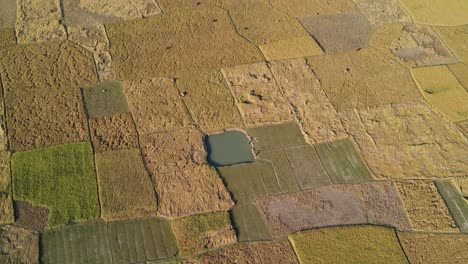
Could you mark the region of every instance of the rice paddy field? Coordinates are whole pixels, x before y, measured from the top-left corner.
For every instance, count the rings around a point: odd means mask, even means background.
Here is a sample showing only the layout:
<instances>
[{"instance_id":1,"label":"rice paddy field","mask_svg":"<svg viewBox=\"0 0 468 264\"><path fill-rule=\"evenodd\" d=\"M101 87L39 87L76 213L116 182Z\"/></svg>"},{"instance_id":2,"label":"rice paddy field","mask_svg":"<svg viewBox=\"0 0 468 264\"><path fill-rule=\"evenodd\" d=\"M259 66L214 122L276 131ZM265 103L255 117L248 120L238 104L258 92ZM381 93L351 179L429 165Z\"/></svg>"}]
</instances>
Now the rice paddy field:
<instances>
[{"instance_id":1,"label":"rice paddy field","mask_svg":"<svg viewBox=\"0 0 468 264\"><path fill-rule=\"evenodd\" d=\"M468 0L0 0L0 264L390 264L468 264Z\"/></svg>"}]
</instances>

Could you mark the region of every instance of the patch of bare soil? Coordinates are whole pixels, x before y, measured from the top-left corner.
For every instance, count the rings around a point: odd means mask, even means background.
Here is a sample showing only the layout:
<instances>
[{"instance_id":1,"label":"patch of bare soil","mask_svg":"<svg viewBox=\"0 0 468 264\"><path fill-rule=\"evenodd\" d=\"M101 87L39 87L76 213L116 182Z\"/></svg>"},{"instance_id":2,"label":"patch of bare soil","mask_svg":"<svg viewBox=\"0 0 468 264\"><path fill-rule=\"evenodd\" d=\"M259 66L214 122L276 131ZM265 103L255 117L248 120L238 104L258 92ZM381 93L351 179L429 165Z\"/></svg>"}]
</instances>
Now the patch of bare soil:
<instances>
[{"instance_id":1,"label":"patch of bare soil","mask_svg":"<svg viewBox=\"0 0 468 264\"><path fill-rule=\"evenodd\" d=\"M364 224L369 224L386 225L395 227L406 230L411 228L411 226L402 205L397 191L394 185L388 182L370 183L354 185L340 185L323 187L312 191L288 195L273 196L260 199L256 203L268 225L273 236L278 237L284 236L298 231L318 227L323 227L343 225Z\"/></svg>"}]
</instances>

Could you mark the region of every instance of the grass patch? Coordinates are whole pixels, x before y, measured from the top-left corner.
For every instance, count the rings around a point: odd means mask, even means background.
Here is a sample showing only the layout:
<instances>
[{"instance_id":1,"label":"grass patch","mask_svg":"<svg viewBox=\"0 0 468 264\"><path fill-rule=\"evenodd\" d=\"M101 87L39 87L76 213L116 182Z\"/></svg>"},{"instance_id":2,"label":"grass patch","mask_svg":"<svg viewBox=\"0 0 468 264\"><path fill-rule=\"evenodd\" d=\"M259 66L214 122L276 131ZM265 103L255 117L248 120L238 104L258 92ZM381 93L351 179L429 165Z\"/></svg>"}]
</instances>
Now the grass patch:
<instances>
[{"instance_id":1,"label":"grass patch","mask_svg":"<svg viewBox=\"0 0 468 264\"><path fill-rule=\"evenodd\" d=\"M35 206L40 206L45 207L51 210L49 221L49 227L53 227L94 218L99 216L99 210L96 179L92 149L90 143L73 143L75 144L64 145L30 151L14 153L12 157L13 192L15 200L26 201Z\"/></svg>"}]
</instances>

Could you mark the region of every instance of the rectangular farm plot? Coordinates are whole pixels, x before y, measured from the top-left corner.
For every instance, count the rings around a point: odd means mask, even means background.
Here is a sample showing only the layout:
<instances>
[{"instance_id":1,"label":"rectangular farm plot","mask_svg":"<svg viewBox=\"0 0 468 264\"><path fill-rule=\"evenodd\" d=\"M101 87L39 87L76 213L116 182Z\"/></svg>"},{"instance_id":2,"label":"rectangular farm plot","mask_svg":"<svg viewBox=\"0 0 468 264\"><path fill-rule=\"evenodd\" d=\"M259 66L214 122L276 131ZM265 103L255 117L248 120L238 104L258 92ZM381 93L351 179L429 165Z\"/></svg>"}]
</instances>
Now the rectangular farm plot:
<instances>
[{"instance_id":1,"label":"rectangular farm plot","mask_svg":"<svg viewBox=\"0 0 468 264\"><path fill-rule=\"evenodd\" d=\"M263 59L261 52L251 43L237 33L226 10L215 7L202 7L194 9L159 15L150 18L122 23L107 24L106 29L111 44L111 52L119 77L123 80L148 78L152 76L171 76L178 73L197 72L256 62Z\"/></svg>"},{"instance_id":2,"label":"rectangular farm plot","mask_svg":"<svg viewBox=\"0 0 468 264\"><path fill-rule=\"evenodd\" d=\"M245 204L243 205L238 205L233 208L231 212L231 215L234 227L237 232L238 239L240 242L253 241L257 241L270 240L271 236L269 230L267 226L264 222L260 213L259 213L255 204Z\"/></svg>"},{"instance_id":3,"label":"rectangular farm plot","mask_svg":"<svg viewBox=\"0 0 468 264\"><path fill-rule=\"evenodd\" d=\"M135 119L137 127L139 133L144 134L161 131L165 131L177 128L186 127L193 122L181 98L173 79L167 78L155 78L146 80L128 81L124 83L124 91L127 96L131 111Z\"/></svg>"},{"instance_id":4,"label":"rectangular farm plot","mask_svg":"<svg viewBox=\"0 0 468 264\"><path fill-rule=\"evenodd\" d=\"M216 213L212 213L196 215L174 221L172 225L178 241L182 256L191 256L196 255L208 250L212 250L223 246L237 242L236 234L231 224L228 212L220 212Z\"/></svg>"},{"instance_id":5,"label":"rectangular farm plot","mask_svg":"<svg viewBox=\"0 0 468 264\"><path fill-rule=\"evenodd\" d=\"M107 232L107 225L103 222L99 221L95 222L70 226L45 232L41 237L42 252L41 263L48 264L65 263L70 264L89 263L112 264L112 259Z\"/></svg>"},{"instance_id":6,"label":"rectangular farm plot","mask_svg":"<svg viewBox=\"0 0 468 264\"><path fill-rule=\"evenodd\" d=\"M108 223L108 229L109 243L111 248L114 264L122 264L142 262L150 260L160 260L174 258L178 253L178 249L177 242L172 230L170 223L160 218L149 218L145 219L137 219Z\"/></svg>"},{"instance_id":7,"label":"rectangular farm plot","mask_svg":"<svg viewBox=\"0 0 468 264\"><path fill-rule=\"evenodd\" d=\"M318 188L311 191L273 196L266 196L256 201L256 205L266 222L273 237L278 238L298 231L320 227L347 225L368 224L392 226L403 230L407 230L411 229L411 225L399 196L398 192L393 183L389 182L381 182L377 183L371 183L347 185L335 185Z\"/></svg>"},{"instance_id":8,"label":"rectangular farm plot","mask_svg":"<svg viewBox=\"0 0 468 264\"><path fill-rule=\"evenodd\" d=\"M266 63L255 63L257 64L244 65L228 68L222 70L225 78L229 85L236 99L237 104L245 121L249 125L256 125L275 122L281 122L293 120L292 111L281 93L281 91Z\"/></svg>"},{"instance_id":9,"label":"rectangular farm plot","mask_svg":"<svg viewBox=\"0 0 468 264\"><path fill-rule=\"evenodd\" d=\"M126 150L110 151L96 154L96 166L99 185L99 189L102 217L107 221L150 216L155 216L157 211L156 196L152 183L144 165L139 149L130 149Z\"/></svg>"},{"instance_id":10,"label":"rectangular farm plot","mask_svg":"<svg viewBox=\"0 0 468 264\"><path fill-rule=\"evenodd\" d=\"M72 43L68 42L51 42L46 44L36 45L18 46L1 52L0 61L0 68L5 94L5 103L8 123L10 146L12 150L18 151L89 140L89 136L86 121L86 116L79 87L97 82L94 60L92 54Z\"/></svg>"},{"instance_id":11,"label":"rectangular farm plot","mask_svg":"<svg viewBox=\"0 0 468 264\"><path fill-rule=\"evenodd\" d=\"M263 176L263 181L264 179L266 185L269 186L273 185L274 187L269 189L275 193L287 193L296 192L300 191L300 189L293 171L287 158L285 152L281 149L274 150L262 151L257 155L258 162L263 165L264 171L269 172L270 177Z\"/></svg>"},{"instance_id":12,"label":"rectangular farm plot","mask_svg":"<svg viewBox=\"0 0 468 264\"><path fill-rule=\"evenodd\" d=\"M99 207L97 191L97 185L92 148L90 143L76 143L65 145L23 152L13 153L11 165L13 182L13 195L15 200L26 201L34 205L42 206L51 210L51 214L49 222L49 227L54 227L77 221L81 221L97 217L99 214Z\"/></svg>"},{"instance_id":13,"label":"rectangular farm plot","mask_svg":"<svg viewBox=\"0 0 468 264\"><path fill-rule=\"evenodd\" d=\"M451 215L434 182L427 180L410 180L406 181L396 182L396 185L401 197L401 199L411 221L412 225L415 230L433 231L456 232L458 229Z\"/></svg>"},{"instance_id":14,"label":"rectangular farm plot","mask_svg":"<svg viewBox=\"0 0 468 264\"><path fill-rule=\"evenodd\" d=\"M239 111L236 106L235 101L222 75L219 71L206 72L188 75L184 75L177 79L176 83L180 91L183 96L183 100L187 106L195 122L206 132L214 132L222 129L238 127L242 125L242 119Z\"/></svg>"},{"instance_id":15,"label":"rectangular farm plot","mask_svg":"<svg viewBox=\"0 0 468 264\"><path fill-rule=\"evenodd\" d=\"M319 144L314 147L316 149L321 161L333 182L337 184L359 183L360 182L371 181L372 179L371 175L364 162L355 148L353 142L348 139L344 140L329 143Z\"/></svg>"},{"instance_id":16,"label":"rectangular farm plot","mask_svg":"<svg viewBox=\"0 0 468 264\"><path fill-rule=\"evenodd\" d=\"M267 191L262 178L258 167L256 163L251 164L242 164L218 168L219 173L225 182L229 191L233 194L234 199L237 205L248 204L263 196L267 194Z\"/></svg>"},{"instance_id":17,"label":"rectangular farm plot","mask_svg":"<svg viewBox=\"0 0 468 264\"><path fill-rule=\"evenodd\" d=\"M331 181L318 156L313 146L306 145L304 146L294 147L285 149L286 155L290 163L295 176L301 190L303 190L320 187L331 184Z\"/></svg>"},{"instance_id":18,"label":"rectangular farm plot","mask_svg":"<svg viewBox=\"0 0 468 264\"><path fill-rule=\"evenodd\" d=\"M468 233L468 204L466 200L449 181L435 181L438 190L445 201L446 204L456 223L460 230L464 233Z\"/></svg>"},{"instance_id":19,"label":"rectangular farm plot","mask_svg":"<svg viewBox=\"0 0 468 264\"><path fill-rule=\"evenodd\" d=\"M110 81L95 85L91 87L82 88L85 105L87 112L89 117L100 117L112 115L112 114L125 113L129 111L127 101L125 96L123 92L123 88L121 82L117 81Z\"/></svg>"},{"instance_id":20,"label":"rectangular farm plot","mask_svg":"<svg viewBox=\"0 0 468 264\"><path fill-rule=\"evenodd\" d=\"M305 145L306 143L304 136L301 131L300 126L295 122L285 122L285 123L274 125L254 127L247 129L248 134L253 138L254 146L255 150L259 151L262 150L274 149L290 147Z\"/></svg>"},{"instance_id":21,"label":"rectangular farm plot","mask_svg":"<svg viewBox=\"0 0 468 264\"><path fill-rule=\"evenodd\" d=\"M394 230L384 227L361 226L357 227L345 227L329 228L300 232L289 237L300 263L392 263L400 263L404 264L408 262L395 234Z\"/></svg>"},{"instance_id":22,"label":"rectangular farm plot","mask_svg":"<svg viewBox=\"0 0 468 264\"><path fill-rule=\"evenodd\" d=\"M122 149L138 148L138 134L132 117L130 113L122 113L120 114L115 114L108 116L97 118L90 118L89 123L91 138L95 152L99 152Z\"/></svg>"},{"instance_id":23,"label":"rectangular farm plot","mask_svg":"<svg viewBox=\"0 0 468 264\"><path fill-rule=\"evenodd\" d=\"M216 170L210 166L206 165L201 165L190 169L178 170L173 172L160 174L152 174L152 179L155 185L155 189L158 195L159 201L159 209L158 213L163 216L170 218L178 218L196 214L220 211L227 211L232 207L233 203L230 196Z\"/></svg>"},{"instance_id":24,"label":"rectangular farm plot","mask_svg":"<svg viewBox=\"0 0 468 264\"><path fill-rule=\"evenodd\" d=\"M468 119L468 93L463 86L452 73L447 66L435 66L431 67L418 68L410 70L414 79L426 100L453 122L459 122Z\"/></svg>"}]
</instances>

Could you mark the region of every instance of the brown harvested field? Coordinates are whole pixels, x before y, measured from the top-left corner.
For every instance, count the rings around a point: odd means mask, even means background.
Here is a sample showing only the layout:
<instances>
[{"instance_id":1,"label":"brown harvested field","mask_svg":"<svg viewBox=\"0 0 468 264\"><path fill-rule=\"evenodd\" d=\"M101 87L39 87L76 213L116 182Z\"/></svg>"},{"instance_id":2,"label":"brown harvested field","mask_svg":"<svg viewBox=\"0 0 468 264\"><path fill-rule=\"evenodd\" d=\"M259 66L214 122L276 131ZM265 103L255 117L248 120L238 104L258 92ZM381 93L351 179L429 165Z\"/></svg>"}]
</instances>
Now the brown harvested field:
<instances>
[{"instance_id":1,"label":"brown harvested field","mask_svg":"<svg viewBox=\"0 0 468 264\"><path fill-rule=\"evenodd\" d=\"M19 201L14 201L15 219L15 224L32 230L40 232L45 230L48 226L49 216L50 211L47 207L35 206L27 202Z\"/></svg>"},{"instance_id":2,"label":"brown harvested field","mask_svg":"<svg viewBox=\"0 0 468 264\"><path fill-rule=\"evenodd\" d=\"M111 51L119 78L124 80L133 79L143 79L155 76L169 76L175 73L191 72L203 70L212 70L230 66L257 62L263 60L261 52L252 44L237 34L226 10L212 7L207 8L203 7L191 10L184 10L175 13L171 13L142 20L107 25L106 29L111 43ZM156 62L153 58L159 58Z\"/></svg>"},{"instance_id":3,"label":"brown harvested field","mask_svg":"<svg viewBox=\"0 0 468 264\"><path fill-rule=\"evenodd\" d=\"M457 126L436 113L425 103L414 102L388 105L381 107L347 111L339 114L347 131L351 134L358 145L364 158L373 174L378 178L383 179L387 178L394 179L425 178L442 178L458 176L465 176L468 169L468 141Z\"/></svg>"},{"instance_id":4,"label":"brown harvested field","mask_svg":"<svg viewBox=\"0 0 468 264\"><path fill-rule=\"evenodd\" d=\"M228 212L220 212L218 213L212 213L196 215L174 221L172 224L175 235L178 241L180 251L182 256L192 256L197 255L208 250L212 250L226 245L236 243L237 241L235 232L230 221Z\"/></svg>"},{"instance_id":5,"label":"brown harvested field","mask_svg":"<svg viewBox=\"0 0 468 264\"><path fill-rule=\"evenodd\" d=\"M464 234L440 234L422 233L398 232L398 236L402 246L409 260L413 264L442 263L461 264L465 263L468 258L468 235Z\"/></svg>"},{"instance_id":6,"label":"brown harvested field","mask_svg":"<svg viewBox=\"0 0 468 264\"><path fill-rule=\"evenodd\" d=\"M151 175L159 201L159 214L165 217L172 218L178 218L196 214L220 211L228 211L233 205L231 198L222 181L215 169L207 165L201 165L188 169L165 173Z\"/></svg>"},{"instance_id":7,"label":"brown harvested field","mask_svg":"<svg viewBox=\"0 0 468 264\"><path fill-rule=\"evenodd\" d=\"M121 150L104 152L96 154L96 167L98 179L101 210L101 217L108 221L121 220L131 218L137 218L151 216L155 216L157 210L156 195L148 173L144 165L139 149L129 149L127 150Z\"/></svg>"},{"instance_id":8,"label":"brown harvested field","mask_svg":"<svg viewBox=\"0 0 468 264\"><path fill-rule=\"evenodd\" d=\"M131 81L124 82L124 90L139 133L144 134L162 131L165 131L187 126L193 122L181 98L178 90L173 79L169 78L152 78L154 79Z\"/></svg>"},{"instance_id":9,"label":"brown harvested field","mask_svg":"<svg viewBox=\"0 0 468 264\"><path fill-rule=\"evenodd\" d=\"M185 103L196 124L199 125L204 132L215 132L223 129L243 126L243 121L239 111L235 103L235 100L228 87L220 71L211 71L197 74L182 75L175 81L178 87Z\"/></svg>"},{"instance_id":10,"label":"brown harvested field","mask_svg":"<svg viewBox=\"0 0 468 264\"><path fill-rule=\"evenodd\" d=\"M10 153L4 150L0 150L0 224L8 224L14 222L14 211L12 201L11 188L10 165Z\"/></svg>"},{"instance_id":11,"label":"brown harvested field","mask_svg":"<svg viewBox=\"0 0 468 264\"><path fill-rule=\"evenodd\" d=\"M237 104L247 125L256 125L293 120L292 111L281 93L280 88L276 82L267 64L265 63L255 63L257 64L242 65L230 68L224 68L222 71L225 78L236 99Z\"/></svg>"},{"instance_id":12,"label":"brown harvested field","mask_svg":"<svg viewBox=\"0 0 468 264\"><path fill-rule=\"evenodd\" d=\"M10 264L23 263L29 263L33 264L35 263L39 263L39 234L25 229L16 227L12 225L7 225L3 226L0 226L0 245L2 245L0 248L0 263Z\"/></svg>"},{"instance_id":13,"label":"brown harvested field","mask_svg":"<svg viewBox=\"0 0 468 264\"><path fill-rule=\"evenodd\" d=\"M351 185L339 185L323 187L312 191L294 194L267 197L257 200L257 205L271 232L274 237L281 237L295 232L312 228L344 225L367 224L383 225L396 227L400 229L407 230L411 229L411 225L401 202L397 191L393 183L387 182L370 183Z\"/></svg>"},{"instance_id":14,"label":"brown harvested field","mask_svg":"<svg viewBox=\"0 0 468 264\"><path fill-rule=\"evenodd\" d=\"M89 139L84 108L79 87L97 82L97 78L92 54L70 42L52 42L44 45L35 45L19 46L0 52L0 72L2 76L9 76L2 79L5 93L5 103L8 122L9 137L11 149L16 151L80 141L85 141Z\"/></svg>"},{"instance_id":15,"label":"brown harvested field","mask_svg":"<svg viewBox=\"0 0 468 264\"><path fill-rule=\"evenodd\" d=\"M151 174L157 175L156 174L172 172L176 170L183 170L195 167L206 162L206 153L203 140L204 135L201 132L194 128L188 128L171 131L142 135L140 139L140 143L145 161Z\"/></svg>"},{"instance_id":16,"label":"brown harvested field","mask_svg":"<svg viewBox=\"0 0 468 264\"><path fill-rule=\"evenodd\" d=\"M99 152L122 149L138 148L138 136L133 119L130 113L124 113L122 114L115 114L110 116L97 118L90 118L89 123L91 138L95 152Z\"/></svg>"},{"instance_id":17,"label":"brown harvested field","mask_svg":"<svg viewBox=\"0 0 468 264\"><path fill-rule=\"evenodd\" d=\"M302 128L310 143L314 143L327 141L331 141L348 137L339 119L335 109L323 90L320 83L315 75L307 64L305 59L292 59L294 60L276 61L271 63L271 70L273 74L283 91L286 99L293 108L296 116L302 127Z\"/></svg>"},{"instance_id":18,"label":"brown harvested field","mask_svg":"<svg viewBox=\"0 0 468 264\"><path fill-rule=\"evenodd\" d=\"M239 263L252 264L271 263L294 264L298 263L292 247L288 241L280 240L282 241L263 243L240 244L228 247L212 252L198 258L195 263L204 264L220 264Z\"/></svg>"},{"instance_id":19,"label":"brown harvested field","mask_svg":"<svg viewBox=\"0 0 468 264\"><path fill-rule=\"evenodd\" d=\"M354 108L361 108L382 106L392 103L408 102L422 99L417 87L414 82L408 69L404 67L395 61L381 54L377 51L373 49L363 49L357 52L313 57L306 59L322 84L323 89L328 96L335 109L339 112ZM381 84L378 86L374 85L377 83Z\"/></svg>"},{"instance_id":20,"label":"brown harvested field","mask_svg":"<svg viewBox=\"0 0 468 264\"><path fill-rule=\"evenodd\" d=\"M14 216L14 210L12 202L12 197L11 193L8 193L0 192L0 224L8 224L13 222Z\"/></svg>"},{"instance_id":21,"label":"brown harvested field","mask_svg":"<svg viewBox=\"0 0 468 264\"><path fill-rule=\"evenodd\" d=\"M261 0L259 1L225 1L224 6L229 9L234 23L240 34L259 46L279 41L285 39L305 36L308 34L297 20L278 10L273 7L266 0Z\"/></svg>"},{"instance_id":22,"label":"brown harvested field","mask_svg":"<svg viewBox=\"0 0 468 264\"><path fill-rule=\"evenodd\" d=\"M458 232L458 229L444 201L440 195L434 182L426 180L411 180L407 181L396 182L396 185L412 224L415 230L434 231Z\"/></svg>"}]
</instances>

